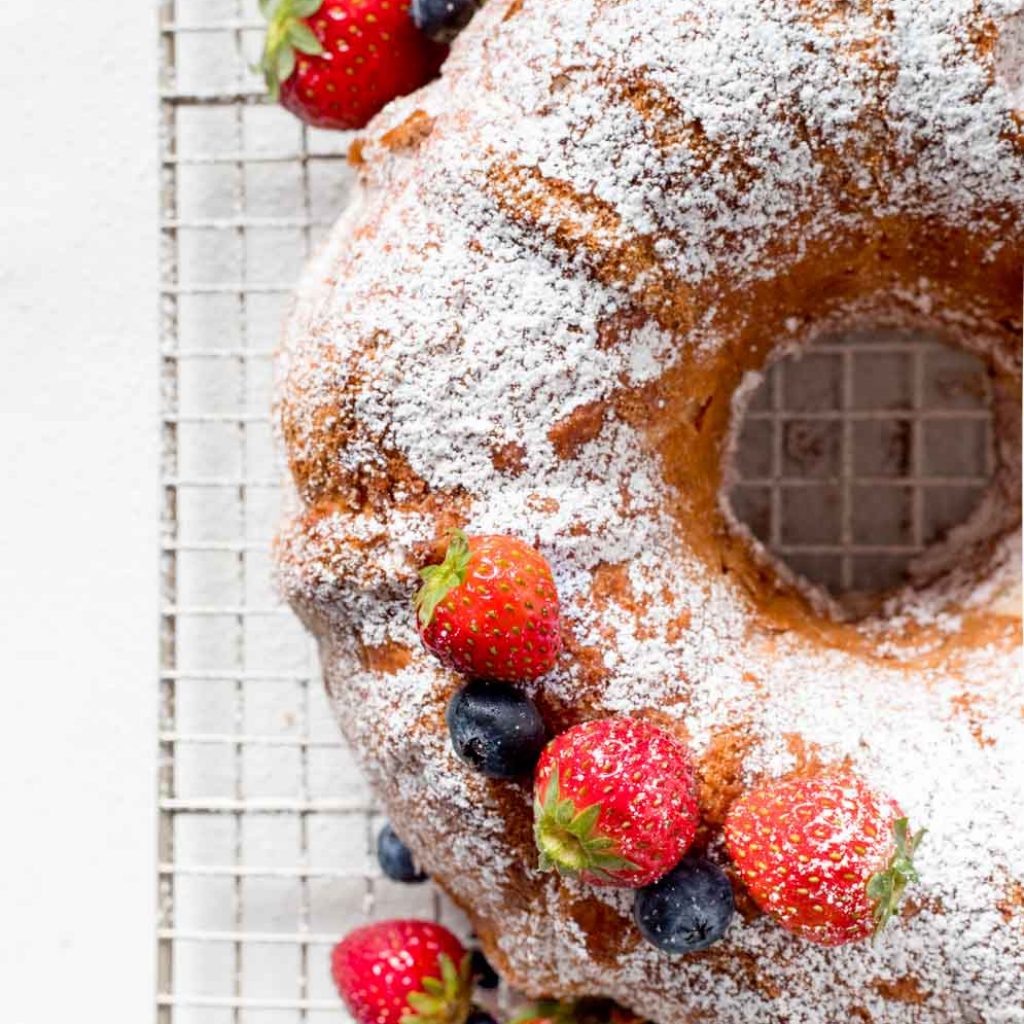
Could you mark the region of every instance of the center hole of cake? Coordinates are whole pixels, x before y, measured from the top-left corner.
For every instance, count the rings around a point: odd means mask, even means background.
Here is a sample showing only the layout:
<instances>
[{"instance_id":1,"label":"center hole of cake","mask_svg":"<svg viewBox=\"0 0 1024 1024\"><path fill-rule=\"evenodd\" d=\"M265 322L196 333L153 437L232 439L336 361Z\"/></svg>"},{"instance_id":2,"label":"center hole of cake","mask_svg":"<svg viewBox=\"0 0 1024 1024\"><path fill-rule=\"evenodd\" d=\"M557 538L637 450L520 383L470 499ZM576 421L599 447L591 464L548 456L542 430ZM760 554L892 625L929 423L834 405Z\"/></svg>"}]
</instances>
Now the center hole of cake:
<instances>
[{"instance_id":1,"label":"center hole of cake","mask_svg":"<svg viewBox=\"0 0 1024 1024\"><path fill-rule=\"evenodd\" d=\"M970 353L937 341L933 335L890 330L835 333L772 365L752 395L737 434L726 499L733 513L777 560L856 611L864 600L897 587L906 580L909 564L971 515L995 470L991 383L986 363Z\"/></svg>"}]
</instances>

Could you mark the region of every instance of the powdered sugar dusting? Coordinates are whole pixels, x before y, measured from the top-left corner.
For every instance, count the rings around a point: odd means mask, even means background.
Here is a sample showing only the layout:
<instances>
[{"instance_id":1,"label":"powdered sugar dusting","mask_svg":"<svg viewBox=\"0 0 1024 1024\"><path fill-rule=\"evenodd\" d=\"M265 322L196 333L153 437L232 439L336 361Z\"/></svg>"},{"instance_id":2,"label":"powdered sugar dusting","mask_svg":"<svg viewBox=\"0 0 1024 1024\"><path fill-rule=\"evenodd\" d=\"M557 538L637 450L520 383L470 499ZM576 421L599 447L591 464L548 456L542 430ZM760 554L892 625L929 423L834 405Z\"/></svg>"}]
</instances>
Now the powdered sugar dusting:
<instances>
[{"instance_id":1,"label":"powdered sugar dusting","mask_svg":"<svg viewBox=\"0 0 1024 1024\"><path fill-rule=\"evenodd\" d=\"M730 288L754 287L799 260L811 245L856 231L865 217L926 219L986 237L992 262L1024 253L1024 163L1013 112L1019 108L1019 32L1024 0L562 0L492 0L457 44L441 82L388 108L363 146L362 195L308 272L282 357L281 419L304 509L283 531L278 556L287 593L321 639L326 675L342 726L417 856L465 904L515 980L535 993L612 995L657 1020L814 1024L844 1017L881 1022L997 1021L1024 1003L1024 912L1005 895L1020 881L1024 839L1012 813L1024 804L1024 733L1019 655L1009 627L966 637L971 618L941 589L899 608L905 622L863 624L857 646L814 642L804 629L767 629L742 584L690 546L678 523L688 498L668 485L649 433L663 409L623 405L668 371L700 366L728 345L717 320ZM735 924L724 942L703 954L676 960L641 942L629 919L629 895L541 875L529 847L530 788L476 777L450 751L442 711L458 681L419 650L409 600L419 559L438 532L455 521L475 532L510 531L536 542L552 564L566 617L572 656L529 690L567 718L659 712L677 721L699 762L723 728L741 725L752 741L740 771L745 782L792 769L794 734L828 760L847 758L931 832L918 857L926 882L909 916L873 945L821 951L760 920ZM1012 537L983 578L957 582L962 608L993 607L1015 584ZM974 317L969 298L923 281L901 301L921 314ZM399 129L416 110L433 128L405 146ZM793 344L804 334L803 320L786 318Z\"/></svg>"}]
</instances>

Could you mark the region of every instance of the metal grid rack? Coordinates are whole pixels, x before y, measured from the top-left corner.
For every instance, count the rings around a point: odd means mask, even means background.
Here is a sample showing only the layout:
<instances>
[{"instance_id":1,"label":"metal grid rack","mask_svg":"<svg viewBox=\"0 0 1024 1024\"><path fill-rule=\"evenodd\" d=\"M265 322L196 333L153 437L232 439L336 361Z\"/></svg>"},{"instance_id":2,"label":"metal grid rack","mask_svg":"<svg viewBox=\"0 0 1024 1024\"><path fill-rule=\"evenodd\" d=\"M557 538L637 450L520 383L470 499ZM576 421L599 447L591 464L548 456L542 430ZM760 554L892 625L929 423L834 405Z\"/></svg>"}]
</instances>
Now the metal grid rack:
<instances>
[{"instance_id":1,"label":"metal grid rack","mask_svg":"<svg viewBox=\"0 0 1024 1024\"><path fill-rule=\"evenodd\" d=\"M924 334L880 330L826 338L803 353L776 362L751 400L741 429L735 457L735 482L729 496L734 512L776 556L800 574L836 594L882 591L901 582L908 563L970 514L995 471L990 380L984 363L968 353L953 349Z\"/></svg>"},{"instance_id":2,"label":"metal grid rack","mask_svg":"<svg viewBox=\"0 0 1024 1024\"><path fill-rule=\"evenodd\" d=\"M400 915L436 917L464 934L466 922L429 886L401 887L381 878L372 849L380 819L357 768L341 743L321 688L313 645L274 594L268 548L280 510L280 469L270 426L271 361L289 293L306 258L342 207L349 178L344 158L349 138L303 129L290 115L268 104L251 66L258 56L263 33L256 0L161 0L162 483L162 629L159 812L159 983L156 1018L163 1024L287 1024L345 1019L329 978L328 949L348 928L372 918Z\"/></svg>"},{"instance_id":3,"label":"metal grid rack","mask_svg":"<svg viewBox=\"0 0 1024 1024\"><path fill-rule=\"evenodd\" d=\"M467 922L429 886L401 888L380 877L372 850L379 819L361 776L339 737L321 689L313 645L274 595L268 547L279 513L281 472L269 422L272 359L287 298L306 257L341 209L349 182L344 136L307 130L267 101L252 66L263 35L256 0L161 0L162 461L162 629L159 824L158 1020L163 1024L288 1024L336 1021L342 1012L330 982L327 952L339 935L364 920L401 914L438 917L464 935ZM839 586L863 585L870 553L862 542L857 487L909 490L911 532L893 526L891 507L870 529L896 531L881 553L883 560L920 547L943 519L959 518L983 480L978 468L991 458L983 391L962 382L978 373L945 350L874 341L817 350L799 363L776 369L752 406L741 452L736 511L801 571ZM817 517L797 529L786 496L810 486L838 496L835 535L800 535ZM857 369L873 361L868 376L896 380L877 360L905 360L908 391L863 404ZM893 458L902 443L884 438L892 423L902 423L910 456ZM876 429L874 468L861 466L860 446ZM960 464L934 462L934 445L959 453ZM932 437L933 425L951 428L960 441ZM952 372L961 384L938 386Z\"/></svg>"}]
</instances>

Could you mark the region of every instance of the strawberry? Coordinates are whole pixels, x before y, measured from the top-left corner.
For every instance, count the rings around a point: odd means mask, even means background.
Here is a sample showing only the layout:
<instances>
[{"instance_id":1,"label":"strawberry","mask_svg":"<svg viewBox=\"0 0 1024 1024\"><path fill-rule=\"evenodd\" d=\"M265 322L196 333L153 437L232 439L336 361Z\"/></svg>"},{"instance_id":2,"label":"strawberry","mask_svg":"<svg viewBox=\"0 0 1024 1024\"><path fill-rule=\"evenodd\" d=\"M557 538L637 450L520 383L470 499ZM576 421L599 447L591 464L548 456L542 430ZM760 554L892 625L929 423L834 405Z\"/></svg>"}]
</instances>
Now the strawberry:
<instances>
[{"instance_id":1,"label":"strawberry","mask_svg":"<svg viewBox=\"0 0 1024 1024\"><path fill-rule=\"evenodd\" d=\"M357 928L336 945L332 953L332 975L339 993L357 1024L464 1024L470 1011L472 986L470 957L456 937L439 924L418 920L388 920Z\"/></svg>"},{"instance_id":2,"label":"strawberry","mask_svg":"<svg viewBox=\"0 0 1024 1024\"><path fill-rule=\"evenodd\" d=\"M469 676L507 682L531 680L547 672L555 662L561 643L559 601L549 564L537 551L518 538L500 535L467 537L461 530L454 530L443 562L420 571L423 584L414 598L420 634L426 647L448 666Z\"/></svg>"},{"instance_id":3,"label":"strawberry","mask_svg":"<svg viewBox=\"0 0 1024 1024\"><path fill-rule=\"evenodd\" d=\"M409 0L260 0L261 10L269 23L261 66L271 97L311 126L342 130L362 128L387 102L416 90L436 75L448 49L420 35L410 16Z\"/></svg>"},{"instance_id":4,"label":"strawberry","mask_svg":"<svg viewBox=\"0 0 1024 1024\"><path fill-rule=\"evenodd\" d=\"M876 792L855 772L842 767L823 770L813 775L772 781L740 797L732 806L725 822L726 847L754 901L784 928L812 942L829 947L862 940L881 930L896 912L906 885L919 879L912 858L925 832L910 833L906 816L892 799Z\"/></svg>"},{"instance_id":5,"label":"strawberry","mask_svg":"<svg viewBox=\"0 0 1024 1024\"><path fill-rule=\"evenodd\" d=\"M595 884L643 887L664 875L680 861L694 838L698 822L695 778L688 750L671 735L647 721L623 717L588 722L575 726L550 742L540 757L534 775L535 831L542 869L554 868L563 873L576 874Z\"/></svg>"}]
</instances>

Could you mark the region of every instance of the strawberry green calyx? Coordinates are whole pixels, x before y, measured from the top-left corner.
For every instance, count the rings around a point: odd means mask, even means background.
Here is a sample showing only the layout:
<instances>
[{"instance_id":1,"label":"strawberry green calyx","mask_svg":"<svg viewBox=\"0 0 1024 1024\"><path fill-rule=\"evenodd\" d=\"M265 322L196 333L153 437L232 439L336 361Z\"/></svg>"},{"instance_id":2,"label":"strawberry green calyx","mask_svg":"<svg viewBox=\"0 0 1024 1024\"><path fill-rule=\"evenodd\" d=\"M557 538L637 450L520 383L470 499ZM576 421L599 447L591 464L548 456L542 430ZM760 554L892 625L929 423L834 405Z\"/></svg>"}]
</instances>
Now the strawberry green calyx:
<instances>
[{"instance_id":1,"label":"strawberry green calyx","mask_svg":"<svg viewBox=\"0 0 1024 1024\"><path fill-rule=\"evenodd\" d=\"M896 849L886 868L870 877L867 886L867 894L874 902L875 936L879 935L896 913L905 890L910 883L919 881L919 875L912 860L927 830L922 829L912 835L909 830L907 817L903 817L894 822L893 827Z\"/></svg>"},{"instance_id":2,"label":"strawberry green calyx","mask_svg":"<svg viewBox=\"0 0 1024 1024\"><path fill-rule=\"evenodd\" d=\"M411 1010L401 1017L400 1024L464 1024L471 1010L472 984L471 956L467 953L457 967L449 955L441 954L438 961L441 971L441 978L429 977L423 979L421 991L410 993L406 999Z\"/></svg>"},{"instance_id":3,"label":"strawberry green calyx","mask_svg":"<svg viewBox=\"0 0 1024 1024\"><path fill-rule=\"evenodd\" d=\"M508 1024L529 1024L533 1022L537 1024L576 1024L577 1019L574 1004L552 1000L541 1000L525 1006L509 1019Z\"/></svg>"},{"instance_id":4,"label":"strawberry green calyx","mask_svg":"<svg viewBox=\"0 0 1024 1024\"><path fill-rule=\"evenodd\" d=\"M278 101L281 86L294 72L298 53L314 56L323 54L324 49L320 41L303 19L315 15L322 5L323 0L260 0L260 9L268 24L264 49L259 68L263 73L272 99Z\"/></svg>"},{"instance_id":5,"label":"strawberry green calyx","mask_svg":"<svg viewBox=\"0 0 1024 1024\"><path fill-rule=\"evenodd\" d=\"M418 573L423 583L415 597L414 602L419 622L424 627L429 626L437 607L454 588L462 584L466 578L470 557L468 538L462 530L456 529L451 532L448 549L444 561L438 565L427 566Z\"/></svg>"},{"instance_id":6,"label":"strawberry green calyx","mask_svg":"<svg viewBox=\"0 0 1024 1024\"><path fill-rule=\"evenodd\" d=\"M585 871L600 878L611 878L611 872L637 869L637 865L613 852L616 847L615 841L596 830L601 810L601 803L592 804L578 811L571 799L559 799L559 774L556 766L552 771L544 793L544 800L535 800L535 838L540 854L539 867L543 870L556 870L560 873L574 875Z\"/></svg>"}]
</instances>

